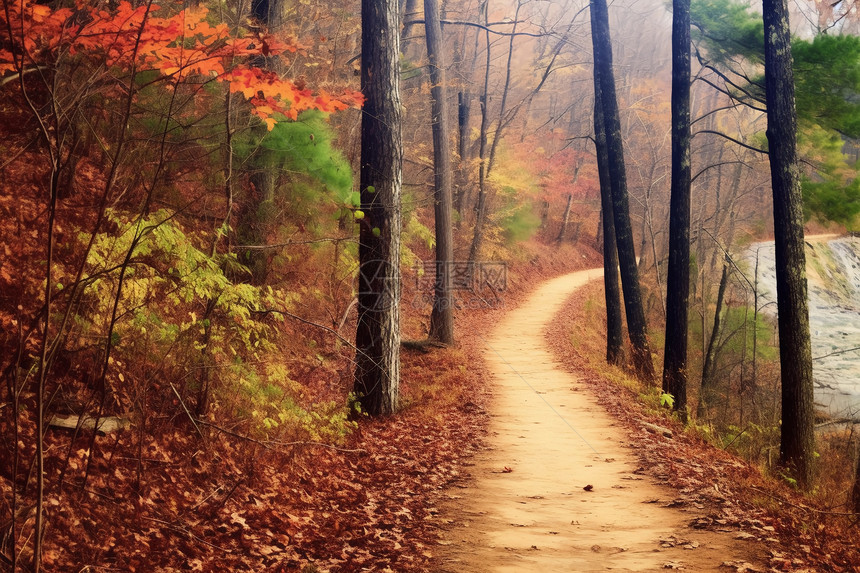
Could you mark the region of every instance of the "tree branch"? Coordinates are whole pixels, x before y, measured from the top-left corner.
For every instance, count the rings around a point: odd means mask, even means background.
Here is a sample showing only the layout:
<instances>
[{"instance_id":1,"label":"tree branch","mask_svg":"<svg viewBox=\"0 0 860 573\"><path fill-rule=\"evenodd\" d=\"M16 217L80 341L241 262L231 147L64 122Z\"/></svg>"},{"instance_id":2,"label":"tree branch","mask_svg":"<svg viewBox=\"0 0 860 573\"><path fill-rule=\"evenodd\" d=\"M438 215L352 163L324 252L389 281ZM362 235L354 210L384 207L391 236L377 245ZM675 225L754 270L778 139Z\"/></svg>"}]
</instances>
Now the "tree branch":
<instances>
[{"instance_id":1,"label":"tree branch","mask_svg":"<svg viewBox=\"0 0 860 573\"><path fill-rule=\"evenodd\" d=\"M488 27L492 25L511 25L515 22L494 23L486 25L474 22L454 20L443 20L439 22L449 25L460 25L478 28L490 33L501 36L525 36L538 38L555 35L552 33L542 33L520 32L510 33L512 32L501 32ZM408 26L421 24L425 24L425 19L416 19L404 23L404 26Z\"/></svg>"},{"instance_id":2,"label":"tree branch","mask_svg":"<svg viewBox=\"0 0 860 573\"><path fill-rule=\"evenodd\" d=\"M757 148L744 143L723 133L717 131L711 130L701 130L693 133L692 136L694 137L699 134L710 134L717 135L726 139L742 147L755 152L763 154L768 155L768 151Z\"/></svg>"},{"instance_id":3,"label":"tree branch","mask_svg":"<svg viewBox=\"0 0 860 573\"><path fill-rule=\"evenodd\" d=\"M334 237L332 238L323 238L304 241L288 241L283 243L260 245L235 245L230 247L231 252L242 251L258 251L278 249L296 245L303 245L329 242L356 241L356 237Z\"/></svg>"},{"instance_id":4,"label":"tree branch","mask_svg":"<svg viewBox=\"0 0 860 573\"><path fill-rule=\"evenodd\" d=\"M740 164L752 169L753 168L743 161L733 160L735 161L725 161L710 165L704 168L691 178L691 184L701 175L710 169L713 168L731 164Z\"/></svg>"},{"instance_id":5,"label":"tree branch","mask_svg":"<svg viewBox=\"0 0 860 573\"><path fill-rule=\"evenodd\" d=\"M733 103L735 104L719 107L714 109L691 121L691 126L698 122L707 118L712 115L721 111L730 110L735 109L741 105L746 105L741 103ZM708 81L706 80L702 79L702 81Z\"/></svg>"}]
</instances>

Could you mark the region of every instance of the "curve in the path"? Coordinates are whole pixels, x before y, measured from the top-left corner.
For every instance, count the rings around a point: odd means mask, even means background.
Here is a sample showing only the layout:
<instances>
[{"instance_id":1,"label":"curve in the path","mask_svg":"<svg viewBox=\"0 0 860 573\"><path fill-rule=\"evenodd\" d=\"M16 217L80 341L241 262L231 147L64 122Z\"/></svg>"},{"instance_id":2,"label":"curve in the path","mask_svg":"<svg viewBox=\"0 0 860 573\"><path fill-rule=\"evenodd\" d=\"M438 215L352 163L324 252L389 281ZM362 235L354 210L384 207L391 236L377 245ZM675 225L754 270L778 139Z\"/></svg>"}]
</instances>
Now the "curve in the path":
<instances>
[{"instance_id":1,"label":"curve in the path","mask_svg":"<svg viewBox=\"0 0 860 573\"><path fill-rule=\"evenodd\" d=\"M665 506L674 493L653 484L640 474L623 432L590 395L577 387L578 379L556 364L544 342L544 330L568 298L580 286L603 275L599 269L566 275L543 284L523 305L507 314L485 342L485 358L494 378L494 396L488 449L476 458L471 481L461 489L453 489L447 513L458 524L443 534L441 562L444 572L526 572L646 571L682 568L688 571L717 571L725 561L743 561L732 537L708 532L691 531L684 526L695 516Z\"/></svg>"}]
</instances>

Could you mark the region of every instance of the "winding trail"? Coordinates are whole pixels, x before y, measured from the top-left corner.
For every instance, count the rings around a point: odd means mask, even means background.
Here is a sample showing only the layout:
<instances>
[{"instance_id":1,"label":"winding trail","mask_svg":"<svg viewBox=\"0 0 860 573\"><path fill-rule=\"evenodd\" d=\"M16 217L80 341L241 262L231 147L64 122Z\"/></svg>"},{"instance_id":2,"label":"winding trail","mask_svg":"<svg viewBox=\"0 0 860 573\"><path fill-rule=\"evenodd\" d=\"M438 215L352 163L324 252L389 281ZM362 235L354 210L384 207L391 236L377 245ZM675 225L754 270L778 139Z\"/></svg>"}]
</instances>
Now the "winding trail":
<instances>
[{"instance_id":1,"label":"winding trail","mask_svg":"<svg viewBox=\"0 0 860 573\"><path fill-rule=\"evenodd\" d=\"M450 502L442 514L452 518L455 525L443 534L440 561L445 572L522 572L653 571L676 568L692 571L733 571L719 566L727 561L746 562L748 549L727 534L693 530L686 526L696 515L665 506L677 492L652 484L650 478L640 474L623 432L588 392L579 389L577 378L556 364L544 341L544 330L570 296L579 287L602 276L602 269L573 273L544 283L518 308L506 314L485 343L485 358L495 381L488 449L476 457L471 480L449 494Z\"/></svg>"}]
</instances>

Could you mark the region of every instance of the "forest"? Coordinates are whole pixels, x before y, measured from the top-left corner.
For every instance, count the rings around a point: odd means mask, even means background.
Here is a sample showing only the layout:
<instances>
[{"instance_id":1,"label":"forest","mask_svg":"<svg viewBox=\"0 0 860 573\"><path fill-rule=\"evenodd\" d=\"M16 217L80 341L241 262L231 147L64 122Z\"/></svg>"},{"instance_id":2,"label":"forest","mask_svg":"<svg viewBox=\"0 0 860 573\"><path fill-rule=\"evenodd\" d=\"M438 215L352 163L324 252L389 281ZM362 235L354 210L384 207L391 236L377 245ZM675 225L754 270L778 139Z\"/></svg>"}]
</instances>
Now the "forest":
<instances>
[{"instance_id":1,"label":"forest","mask_svg":"<svg viewBox=\"0 0 860 573\"><path fill-rule=\"evenodd\" d=\"M536 360L501 348L500 328L512 316L511 339L538 340L569 377L558 384L593 397L631 450L601 457L631 465L615 490L657 482L669 508L684 506L687 538L649 540L668 552L658 568L723 571L853 571L860 567L860 387L860 339L850 333L860 308L860 253L860 7L856 1L714 0L364 0L338 3L327 0L2 0L0 39L0 571L491 571L480 516L486 476L528 483L526 464L514 465L498 441L507 388L496 368L513 370L530 391L596 453L571 416L527 374ZM574 289L542 292L543 286L577 271L598 272ZM738 557L688 557L716 541L731 544ZM506 558L540 554L538 545L523 541ZM816 318L825 298L837 315L832 325ZM821 329L840 333L839 345L818 339ZM521 307L546 321L533 332ZM583 476L576 495L602 486ZM822 372L852 388L837 393ZM839 407L822 403L829 390L840 395ZM842 360L832 375L822 360ZM537 561L521 570L551 570ZM583 552L600 556L602 541Z\"/></svg>"}]
</instances>

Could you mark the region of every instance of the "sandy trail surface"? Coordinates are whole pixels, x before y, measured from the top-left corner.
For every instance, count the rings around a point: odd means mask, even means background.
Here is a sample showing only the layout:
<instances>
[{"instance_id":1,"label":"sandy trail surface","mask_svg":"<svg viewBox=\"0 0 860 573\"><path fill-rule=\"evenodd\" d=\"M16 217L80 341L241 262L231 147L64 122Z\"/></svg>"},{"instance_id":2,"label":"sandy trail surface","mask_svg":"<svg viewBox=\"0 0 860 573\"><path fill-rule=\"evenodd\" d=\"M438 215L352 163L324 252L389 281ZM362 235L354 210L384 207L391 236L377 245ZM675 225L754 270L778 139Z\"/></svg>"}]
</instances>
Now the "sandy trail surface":
<instances>
[{"instance_id":1,"label":"sandy trail surface","mask_svg":"<svg viewBox=\"0 0 860 573\"><path fill-rule=\"evenodd\" d=\"M752 560L753 548L725 533L695 530L686 526L697 514L667 507L678 492L653 484L650 477L642 474L622 428L611 419L572 374L556 364L544 342L544 329L575 289L603 275L600 269L569 274L543 284L523 305L505 315L485 343L485 358L492 374L494 393L487 449L476 457L469 481L451 490L443 515L454 522L441 539L440 570L448 572L524 572L651 571L673 569L692 571L736 571L738 565ZM735 567L722 566L730 561Z\"/></svg>"}]
</instances>

